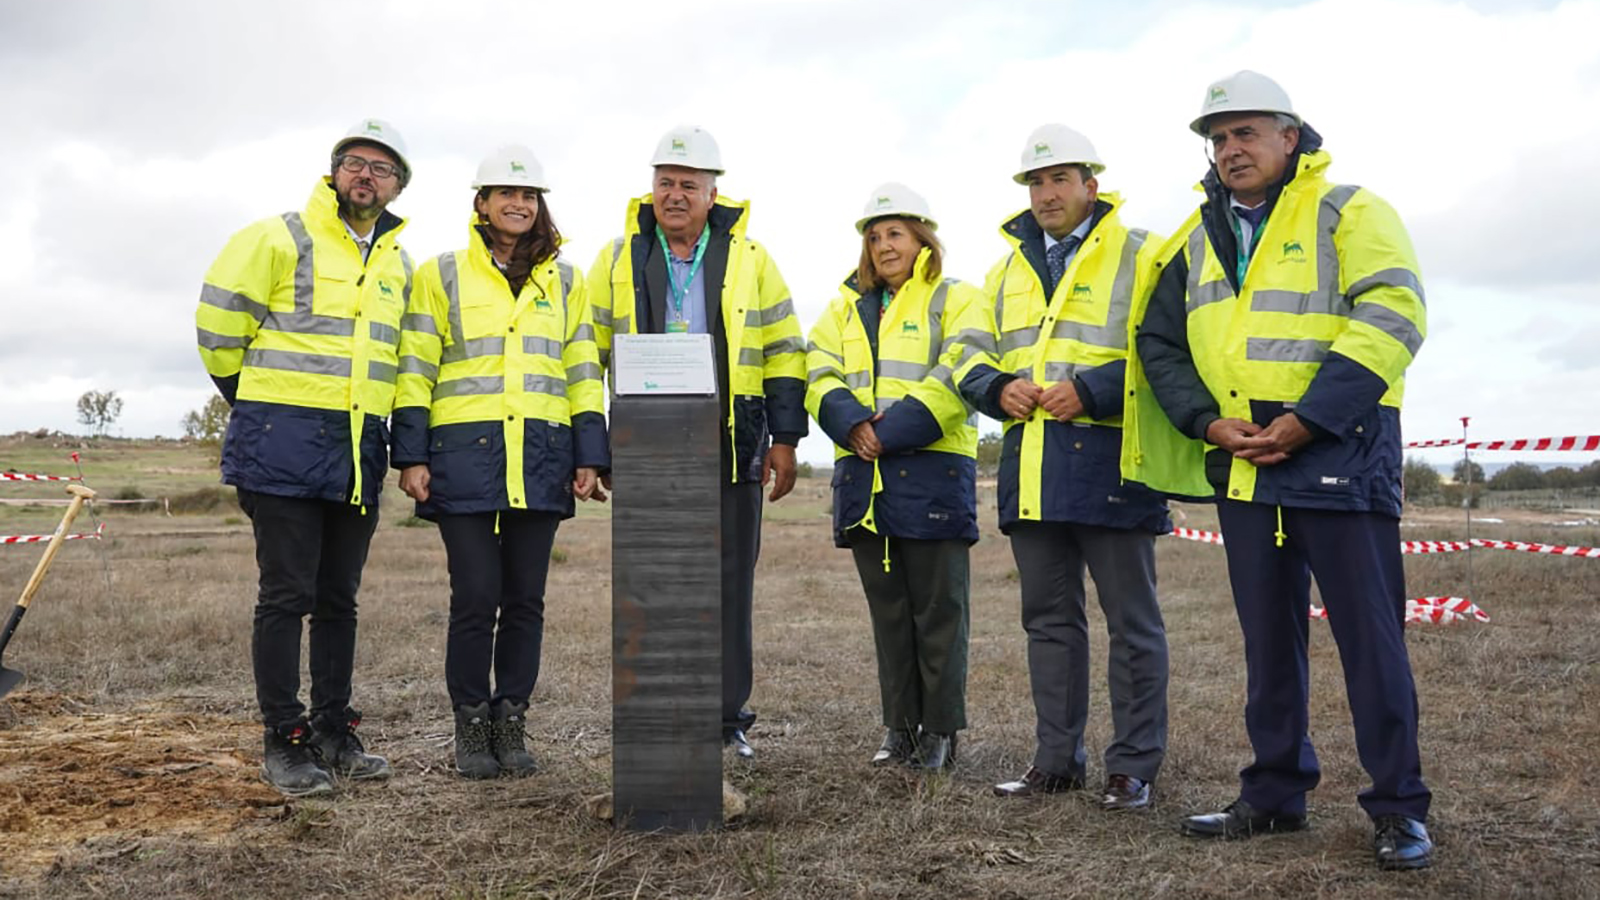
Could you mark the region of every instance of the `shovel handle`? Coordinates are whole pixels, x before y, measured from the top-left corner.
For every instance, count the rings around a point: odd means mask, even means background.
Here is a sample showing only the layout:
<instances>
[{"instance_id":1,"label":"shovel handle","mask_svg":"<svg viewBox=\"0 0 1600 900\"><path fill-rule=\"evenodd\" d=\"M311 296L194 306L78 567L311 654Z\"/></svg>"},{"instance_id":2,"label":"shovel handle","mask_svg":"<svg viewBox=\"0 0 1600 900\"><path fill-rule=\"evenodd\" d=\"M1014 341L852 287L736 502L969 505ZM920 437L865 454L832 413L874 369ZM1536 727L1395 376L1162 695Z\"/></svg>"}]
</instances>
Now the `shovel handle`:
<instances>
[{"instance_id":1,"label":"shovel handle","mask_svg":"<svg viewBox=\"0 0 1600 900\"><path fill-rule=\"evenodd\" d=\"M72 494L72 500L66 510L43 555L22 592L21 596L16 605L19 610L25 610L31 602L62 543L64 542L67 530L80 511L84 502L97 496L93 490L80 485L67 485L67 492ZM20 613L15 613L16 617L20 619Z\"/></svg>"}]
</instances>

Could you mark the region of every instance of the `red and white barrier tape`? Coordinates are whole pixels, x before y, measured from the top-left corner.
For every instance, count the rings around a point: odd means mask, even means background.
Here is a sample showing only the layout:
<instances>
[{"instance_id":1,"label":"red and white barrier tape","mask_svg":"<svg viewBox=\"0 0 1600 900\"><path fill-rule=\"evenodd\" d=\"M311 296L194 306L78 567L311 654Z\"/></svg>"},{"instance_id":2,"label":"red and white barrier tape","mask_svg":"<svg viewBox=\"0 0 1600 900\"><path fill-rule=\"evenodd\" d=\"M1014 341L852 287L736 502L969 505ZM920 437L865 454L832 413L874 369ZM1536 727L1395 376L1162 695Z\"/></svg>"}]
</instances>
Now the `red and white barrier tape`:
<instances>
[{"instance_id":1,"label":"red and white barrier tape","mask_svg":"<svg viewBox=\"0 0 1600 900\"><path fill-rule=\"evenodd\" d=\"M1468 442L1463 439L1430 440L1406 443L1406 448L1428 448L1466 445L1467 449L1490 450L1579 451L1590 451L1600 449L1600 435L1591 435L1491 441L1476 441Z\"/></svg>"},{"instance_id":2,"label":"red and white barrier tape","mask_svg":"<svg viewBox=\"0 0 1600 900\"><path fill-rule=\"evenodd\" d=\"M1467 599L1456 597L1425 597L1406 600L1405 622L1444 624L1460 620L1471 619L1486 623L1490 621L1488 614ZM1309 616L1314 619L1328 619L1327 610L1312 604Z\"/></svg>"},{"instance_id":3,"label":"red and white barrier tape","mask_svg":"<svg viewBox=\"0 0 1600 900\"><path fill-rule=\"evenodd\" d=\"M14 536L0 536L0 544L16 544L46 542L51 540L54 535L16 535ZM103 538L104 524L102 523L93 533L68 534L64 536L64 540L89 539L99 539Z\"/></svg>"},{"instance_id":4,"label":"red and white barrier tape","mask_svg":"<svg viewBox=\"0 0 1600 900\"><path fill-rule=\"evenodd\" d=\"M1572 546L1551 545L1513 541L1506 541L1479 539L1473 539L1471 543L1475 546L1484 548L1517 550L1543 554L1600 559L1600 548L1595 548Z\"/></svg>"},{"instance_id":5,"label":"red and white barrier tape","mask_svg":"<svg viewBox=\"0 0 1600 900\"><path fill-rule=\"evenodd\" d=\"M0 481L40 481L47 482L70 481L81 481L81 476L63 476L23 473L11 471L0 472Z\"/></svg>"},{"instance_id":6,"label":"red and white barrier tape","mask_svg":"<svg viewBox=\"0 0 1600 900\"><path fill-rule=\"evenodd\" d=\"M1469 542L1441 541L1403 541L1400 546L1402 554L1428 554L1458 552L1474 547L1485 549L1503 549L1572 557L1600 559L1600 548L1540 544L1527 542L1474 539ZM1199 542L1220 545L1224 543L1223 536L1218 533L1188 528L1175 528L1171 536Z\"/></svg>"}]
</instances>

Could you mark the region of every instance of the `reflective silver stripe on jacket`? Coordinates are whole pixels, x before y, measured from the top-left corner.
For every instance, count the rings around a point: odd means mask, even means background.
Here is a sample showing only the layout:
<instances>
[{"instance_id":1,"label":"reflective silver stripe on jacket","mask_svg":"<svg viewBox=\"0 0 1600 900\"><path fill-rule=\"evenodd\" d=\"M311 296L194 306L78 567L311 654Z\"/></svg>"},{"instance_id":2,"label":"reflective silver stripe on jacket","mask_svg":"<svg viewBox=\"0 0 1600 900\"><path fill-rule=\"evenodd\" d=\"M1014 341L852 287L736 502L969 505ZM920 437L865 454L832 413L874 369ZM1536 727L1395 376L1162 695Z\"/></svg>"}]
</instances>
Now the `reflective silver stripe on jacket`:
<instances>
[{"instance_id":1,"label":"reflective silver stripe on jacket","mask_svg":"<svg viewBox=\"0 0 1600 900\"><path fill-rule=\"evenodd\" d=\"M1326 355L1333 342L1311 339L1267 338L1251 337L1247 339L1246 356L1247 360L1258 361L1302 363L1320 363Z\"/></svg>"},{"instance_id":2,"label":"reflective silver stripe on jacket","mask_svg":"<svg viewBox=\"0 0 1600 900\"><path fill-rule=\"evenodd\" d=\"M1425 308L1426 300L1422 286L1416 274L1408 269L1396 267L1379 271L1357 281L1351 285L1348 291L1348 297L1352 300L1371 290L1384 287L1392 287L1410 290Z\"/></svg>"},{"instance_id":3,"label":"reflective silver stripe on jacket","mask_svg":"<svg viewBox=\"0 0 1600 900\"><path fill-rule=\"evenodd\" d=\"M1252 293L1251 306L1252 311L1296 314L1349 315L1351 303L1339 289L1340 271L1337 248L1333 240L1345 206L1360 188L1352 185L1336 185L1321 199L1318 210L1316 251L1317 285L1311 293L1282 290L1259 290ZM1297 252L1304 253L1297 241L1290 241L1280 248L1284 256ZM1257 254L1266 248L1257 247Z\"/></svg>"},{"instance_id":4,"label":"reflective silver stripe on jacket","mask_svg":"<svg viewBox=\"0 0 1600 900\"><path fill-rule=\"evenodd\" d=\"M372 340L388 344L393 346L398 345L400 338L400 333L398 329L386 323L373 320L369 322L369 336Z\"/></svg>"},{"instance_id":5,"label":"reflective silver stripe on jacket","mask_svg":"<svg viewBox=\"0 0 1600 900\"><path fill-rule=\"evenodd\" d=\"M1376 303L1364 303L1356 306L1350 316L1351 321L1362 322L1390 336L1400 343L1414 356L1422 344L1423 338L1416 325L1410 319L1391 309Z\"/></svg>"},{"instance_id":6,"label":"reflective silver stripe on jacket","mask_svg":"<svg viewBox=\"0 0 1600 900\"><path fill-rule=\"evenodd\" d=\"M438 331L432 316L425 313L407 313L402 317L401 324L402 330L431 335L438 337Z\"/></svg>"},{"instance_id":7,"label":"reflective silver stripe on jacket","mask_svg":"<svg viewBox=\"0 0 1600 900\"><path fill-rule=\"evenodd\" d=\"M525 354L543 356L557 360L562 360L562 341L555 339L533 336L524 336L522 340L522 349Z\"/></svg>"},{"instance_id":8,"label":"reflective silver stripe on jacket","mask_svg":"<svg viewBox=\"0 0 1600 900\"><path fill-rule=\"evenodd\" d=\"M403 374L421 375L430 381L436 381L438 376L438 366L414 356L406 355L399 358L398 373Z\"/></svg>"},{"instance_id":9,"label":"reflective silver stripe on jacket","mask_svg":"<svg viewBox=\"0 0 1600 900\"><path fill-rule=\"evenodd\" d=\"M778 324L795 313L792 298L786 298L768 308L760 310L753 310L757 315L754 324L759 327L770 327ZM747 324L752 324L749 319L747 315Z\"/></svg>"},{"instance_id":10,"label":"reflective silver stripe on jacket","mask_svg":"<svg viewBox=\"0 0 1600 900\"><path fill-rule=\"evenodd\" d=\"M599 380L604 376L600 367L597 363L583 362L566 368L566 377L569 384L573 384L585 380Z\"/></svg>"},{"instance_id":11,"label":"reflective silver stripe on jacket","mask_svg":"<svg viewBox=\"0 0 1600 900\"><path fill-rule=\"evenodd\" d=\"M203 329L197 328L198 347L205 350L240 349L250 346L250 339L243 337L223 335Z\"/></svg>"},{"instance_id":12,"label":"reflective silver stripe on jacket","mask_svg":"<svg viewBox=\"0 0 1600 900\"><path fill-rule=\"evenodd\" d=\"M245 351L242 364L247 367L276 369L318 375L349 377L353 368L349 358L301 352L253 348Z\"/></svg>"},{"instance_id":13,"label":"reflective silver stripe on jacket","mask_svg":"<svg viewBox=\"0 0 1600 900\"><path fill-rule=\"evenodd\" d=\"M1200 279L1206 254L1206 236L1204 222L1197 224L1190 236L1187 249L1189 264L1186 311L1190 313L1202 306L1228 299L1235 295L1225 276L1213 281L1201 283Z\"/></svg>"},{"instance_id":14,"label":"reflective silver stripe on jacket","mask_svg":"<svg viewBox=\"0 0 1600 900\"><path fill-rule=\"evenodd\" d=\"M504 386L503 376L477 376L453 379L437 383L434 387L432 397L434 401L449 397L479 395L493 395L502 393Z\"/></svg>"},{"instance_id":15,"label":"reflective silver stripe on jacket","mask_svg":"<svg viewBox=\"0 0 1600 900\"><path fill-rule=\"evenodd\" d=\"M269 313L269 307L243 294L226 290L208 283L203 286L200 296L200 302L229 312L246 313L260 323Z\"/></svg>"},{"instance_id":16,"label":"reflective silver stripe on jacket","mask_svg":"<svg viewBox=\"0 0 1600 900\"><path fill-rule=\"evenodd\" d=\"M523 384L524 392L541 393L558 397L565 397L567 392L567 381L565 377L561 377L533 374L525 374Z\"/></svg>"},{"instance_id":17,"label":"reflective silver stripe on jacket","mask_svg":"<svg viewBox=\"0 0 1600 900\"><path fill-rule=\"evenodd\" d=\"M299 213L291 212L281 216L296 248L297 256L293 278L294 306L293 311L268 311L262 322L262 328L287 333L328 336L351 337L355 335L355 319L317 315L312 312L315 286L314 243L306 228Z\"/></svg>"},{"instance_id":18,"label":"reflective silver stripe on jacket","mask_svg":"<svg viewBox=\"0 0 1600 900\"><path fill-rule=\"evenodd\" d=\"M394 384L397 379L398 367L394 364L369 359L368 366L368 380L390 384Z\"/></svg>"}]
</instances>

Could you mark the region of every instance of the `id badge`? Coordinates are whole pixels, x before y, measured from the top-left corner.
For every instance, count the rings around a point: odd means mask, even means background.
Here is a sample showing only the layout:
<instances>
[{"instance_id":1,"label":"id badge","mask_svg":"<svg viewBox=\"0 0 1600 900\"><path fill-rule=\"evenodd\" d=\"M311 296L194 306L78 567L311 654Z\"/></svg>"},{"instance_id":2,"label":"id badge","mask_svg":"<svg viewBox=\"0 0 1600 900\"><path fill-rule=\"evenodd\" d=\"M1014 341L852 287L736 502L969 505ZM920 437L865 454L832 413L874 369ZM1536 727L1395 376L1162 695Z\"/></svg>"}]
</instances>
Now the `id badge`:
<instances>
[{"instance_id":1,"label":"id badge","mask_svg":"<svg viewBox=\"0 0 1600 900\"><path fill-rule=\"evenodd\" d=\"M687 334L689 331L689 322L681 320L674 320L666 322L666 333L673 334Z\"/></svg>"}]
</instances>

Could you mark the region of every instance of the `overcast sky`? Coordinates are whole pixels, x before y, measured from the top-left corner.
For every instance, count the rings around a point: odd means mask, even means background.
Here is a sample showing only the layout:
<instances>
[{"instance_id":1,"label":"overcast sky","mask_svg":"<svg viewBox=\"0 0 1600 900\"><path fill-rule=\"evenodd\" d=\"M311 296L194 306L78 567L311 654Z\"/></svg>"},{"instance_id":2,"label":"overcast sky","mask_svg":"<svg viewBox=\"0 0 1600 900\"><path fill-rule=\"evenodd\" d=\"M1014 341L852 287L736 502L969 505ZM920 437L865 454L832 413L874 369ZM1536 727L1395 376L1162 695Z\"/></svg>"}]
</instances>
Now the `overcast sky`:
<instances>
[{"instance_id":1,"label":"overcast sky","mask_svg":"<svg viewBox=\"0 0 1600 900\"><path fill-rule=\"evenodd\" d=\"M302 206L343 129L367 115L390 119L409 141L415 179L391 209L411 219L402 241L417 260L464 245L476 161L503 142L527 143L546 166L566 257L586 270L601 244L620 233L626 200L649 189L648 158L660 133L680 122L703 124L718 138L727 170L721 192L752 203L750 233L773 252L808 330L859 253L853 222L873 186L903 180L929 198L947 246L947 273L978 283L1005 249L997 225L1028 201L1011 179L1023 141L1037 124L1059 120L1089 134L1108 165L1101 188L1123 192L1127 223L1170 234L1196 204L1203 145L1187 129L1209 81L1243 67L1273 75L1327 142L1334 180L1367 186L1397 207L1418 248L1429 304L1429 337L1409 375L1404 423L1408 440L1458 437L1463 414L1481 439L1600 433L1600 245L1595 224L1600 201L1600 2L1322 0L1308 3L859 2L334 3L0 2L0 297L0 433L45 427L76 431L75 399L87 389L116 390L127 404L114 434L179 435L180 419L213 391L194 349L193 311L204 271L232 232L256 219ZM804 443L802 458L830 459L825 437Z\"/></svg>"}]
</instances>

